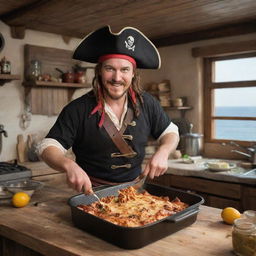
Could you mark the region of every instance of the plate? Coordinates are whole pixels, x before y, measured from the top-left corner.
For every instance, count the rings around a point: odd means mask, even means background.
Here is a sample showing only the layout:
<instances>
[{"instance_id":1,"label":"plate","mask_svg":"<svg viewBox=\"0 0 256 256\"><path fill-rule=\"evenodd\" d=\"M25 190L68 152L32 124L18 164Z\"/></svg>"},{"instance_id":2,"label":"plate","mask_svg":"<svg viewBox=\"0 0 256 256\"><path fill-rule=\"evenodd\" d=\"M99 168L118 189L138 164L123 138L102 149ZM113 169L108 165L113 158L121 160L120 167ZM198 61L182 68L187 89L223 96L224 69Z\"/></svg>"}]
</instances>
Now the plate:
<instances>
[{"instance_id":1,"label":"plate","mask_svg":"<svg viewBox=\"0 0 256 256\"><path fill-rule=\"evenodd\" d=\"M209 163L206 163L205 165L207 169L211 170L209 171L219 172L228 171L236 167L236 164L233 163L229 163L229 167L227 168L222 168L214 167L214 168L209 166Z\"/></svg>"}]
</instances>

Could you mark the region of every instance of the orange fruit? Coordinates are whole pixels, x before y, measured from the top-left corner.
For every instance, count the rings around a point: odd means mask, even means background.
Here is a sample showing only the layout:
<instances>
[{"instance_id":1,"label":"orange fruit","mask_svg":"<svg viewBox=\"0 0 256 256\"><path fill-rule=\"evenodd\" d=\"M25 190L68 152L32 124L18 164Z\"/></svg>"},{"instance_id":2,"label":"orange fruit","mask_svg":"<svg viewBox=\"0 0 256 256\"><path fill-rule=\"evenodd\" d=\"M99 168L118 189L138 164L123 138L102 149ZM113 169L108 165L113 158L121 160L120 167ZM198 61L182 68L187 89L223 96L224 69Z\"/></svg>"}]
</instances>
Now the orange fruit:
<instances>
[{"instance_id":1,"label":"orange fruit","mask_svg":"<svg viewBox=\"0 0 256 256\"><path fill-rule=\"evenodd\" d=\"M12 202L13 206L18 207L22 207L26 206L29 202L30 201L30 197L27 193L23 192L18 192L14 194L12 198Z\"/></svg>"},{"instance_id":2,"label":"orange fruit","mask_svg":"<svg viewBox=\"0 0 256 256\"><path fill-rule=\"evenodd\" d=\"M231 224L233 224L235 219L237 219L241 217L241 213L239 211L232 207L227 207L222 210L221 215L222 218L225 223L233 225Z\"/></svg>"}]
</instances>

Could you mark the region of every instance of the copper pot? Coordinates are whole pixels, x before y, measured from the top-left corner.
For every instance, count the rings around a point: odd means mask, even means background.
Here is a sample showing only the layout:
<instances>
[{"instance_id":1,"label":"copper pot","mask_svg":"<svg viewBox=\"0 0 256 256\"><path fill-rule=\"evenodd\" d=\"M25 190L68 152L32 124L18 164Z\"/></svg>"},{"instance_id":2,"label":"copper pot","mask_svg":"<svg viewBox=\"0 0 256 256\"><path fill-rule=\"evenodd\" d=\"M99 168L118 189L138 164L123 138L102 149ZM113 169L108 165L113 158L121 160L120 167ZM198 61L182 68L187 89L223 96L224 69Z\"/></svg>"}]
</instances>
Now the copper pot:
<instances>
[{"instance_id":1,"label":"copper pot","mask_svg":"<svg viewBox=\"0 0 256 256\"><path fill-rule=\"evenodd\" d=\"M75 79L74 73L73 73L70 71L67 72L62 74L62 79L64 83L73 83L74 81L74 77Z\"/></svg>"},{"instance_id":2,"label":"copper pot","mask_svg":"<svg viewBox=\"0 0 256 256\"><path fill-rule=\"evenodd\" d=\"M60 68L54 68L61 73L62 82L67 83L74 83L75 76L73 72L69 71L66 72L66 73L59 69Z\"/></svg>"},{"instance_id":3,"label":"copper pot","mask_svg":"<svg viewBox=\"0 0 256 256\"><path fill-rule=\"evenodd\" d=\"M86 83L86 79L85 72L83 71L77 71L74 75L74 82L77 83L82 83L82 84Z\"/></svg>"}]
</instances>

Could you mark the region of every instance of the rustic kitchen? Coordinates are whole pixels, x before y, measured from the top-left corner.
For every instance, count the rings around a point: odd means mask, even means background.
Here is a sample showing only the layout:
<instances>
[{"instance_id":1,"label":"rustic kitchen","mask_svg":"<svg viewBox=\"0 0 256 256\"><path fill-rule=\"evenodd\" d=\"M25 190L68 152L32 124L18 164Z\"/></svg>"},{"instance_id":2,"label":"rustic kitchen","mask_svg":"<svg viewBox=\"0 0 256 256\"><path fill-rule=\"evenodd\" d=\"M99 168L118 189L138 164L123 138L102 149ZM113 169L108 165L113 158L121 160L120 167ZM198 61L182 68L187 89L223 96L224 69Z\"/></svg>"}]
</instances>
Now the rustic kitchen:
<instances>
[{"instance_id":1,"label":"rustic kitchen","mask_svg":"<svg viewBox=\"0 0 256 256\"><path fill-rule=\"evenodd\" d=\"M195 1L191 0L169 1L144 0L136 1L39 1L32 0L11 1L0 0L0 255L6 256L31 255L61 256L70 255L154 255L164 256L171 255L233 255L256 256L256 92L256 4L254 0ZM136 188L139 194L138 183L134 182L111 186L95 187L94 194L86 195L68 187L66 174L49 167L38 155L38 146L55 122L63 107L91 90L95 64L72 59L74 51L84 37L90 32L108 25L115 34L125 27L135 27L147 36L157 48L161 57L161 69L139 69L141 83L144 90L154 96L171 119L179 128L180 139L177 149L168 157L168 168L164 175L151 179L147 177L142 188L158 198L170 198L174 204L177 196L186 207L172 215L139 227L120 226L82 211L81 204L96 204L103 213L107 209L104 199L114 195L117 201L118 192ZM150 137L146 146L143 167L156 151L159 143ZM74 152L70 148L66 154L68 158L75 159ZM225 108L232 112L220 112ZM23 202L17 197L22 194Z\"/></svg>"}]
</instances>

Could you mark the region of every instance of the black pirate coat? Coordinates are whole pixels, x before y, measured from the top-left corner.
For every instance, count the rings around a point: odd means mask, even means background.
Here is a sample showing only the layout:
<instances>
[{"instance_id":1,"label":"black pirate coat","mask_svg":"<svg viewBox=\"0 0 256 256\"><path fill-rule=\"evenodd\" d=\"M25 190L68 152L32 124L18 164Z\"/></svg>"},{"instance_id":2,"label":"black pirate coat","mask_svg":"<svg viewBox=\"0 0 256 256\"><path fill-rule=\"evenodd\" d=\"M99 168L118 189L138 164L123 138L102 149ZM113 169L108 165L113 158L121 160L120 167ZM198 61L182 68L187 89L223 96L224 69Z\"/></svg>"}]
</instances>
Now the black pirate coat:
<instances>
[{"instance_id":1,"label":"black pirate coat","mask_svg":"<svg viewBox=\"0 0 256 256\"><path fill-rule=\"evenodd\" d=\"M138 154L132 158L121 157L113 158L111 154L120 152L111 139L104 127L99 128L98 125L100 116L98 114L90 115L91 112L96 105L96 99L92 91L68 104L62 111L46 137L57 140L66 150L71 147L76 157L76 161L81 168L86 171L88 175L94 177L106 180L112 182L126 182L135 179L141 172L141 165L145 155L145 147L150 136L157 139L170 123L170 119L161 107L158 101L151 95L145 92L142 95L144 103L140 107L141 111L139 116L132 118L136 126L128 125L124 133L126 135L132 135L133 139L127 142L132 149ZM128 102L128 107L131 107L130 102Z\"/></svg>"}]
</instances>

